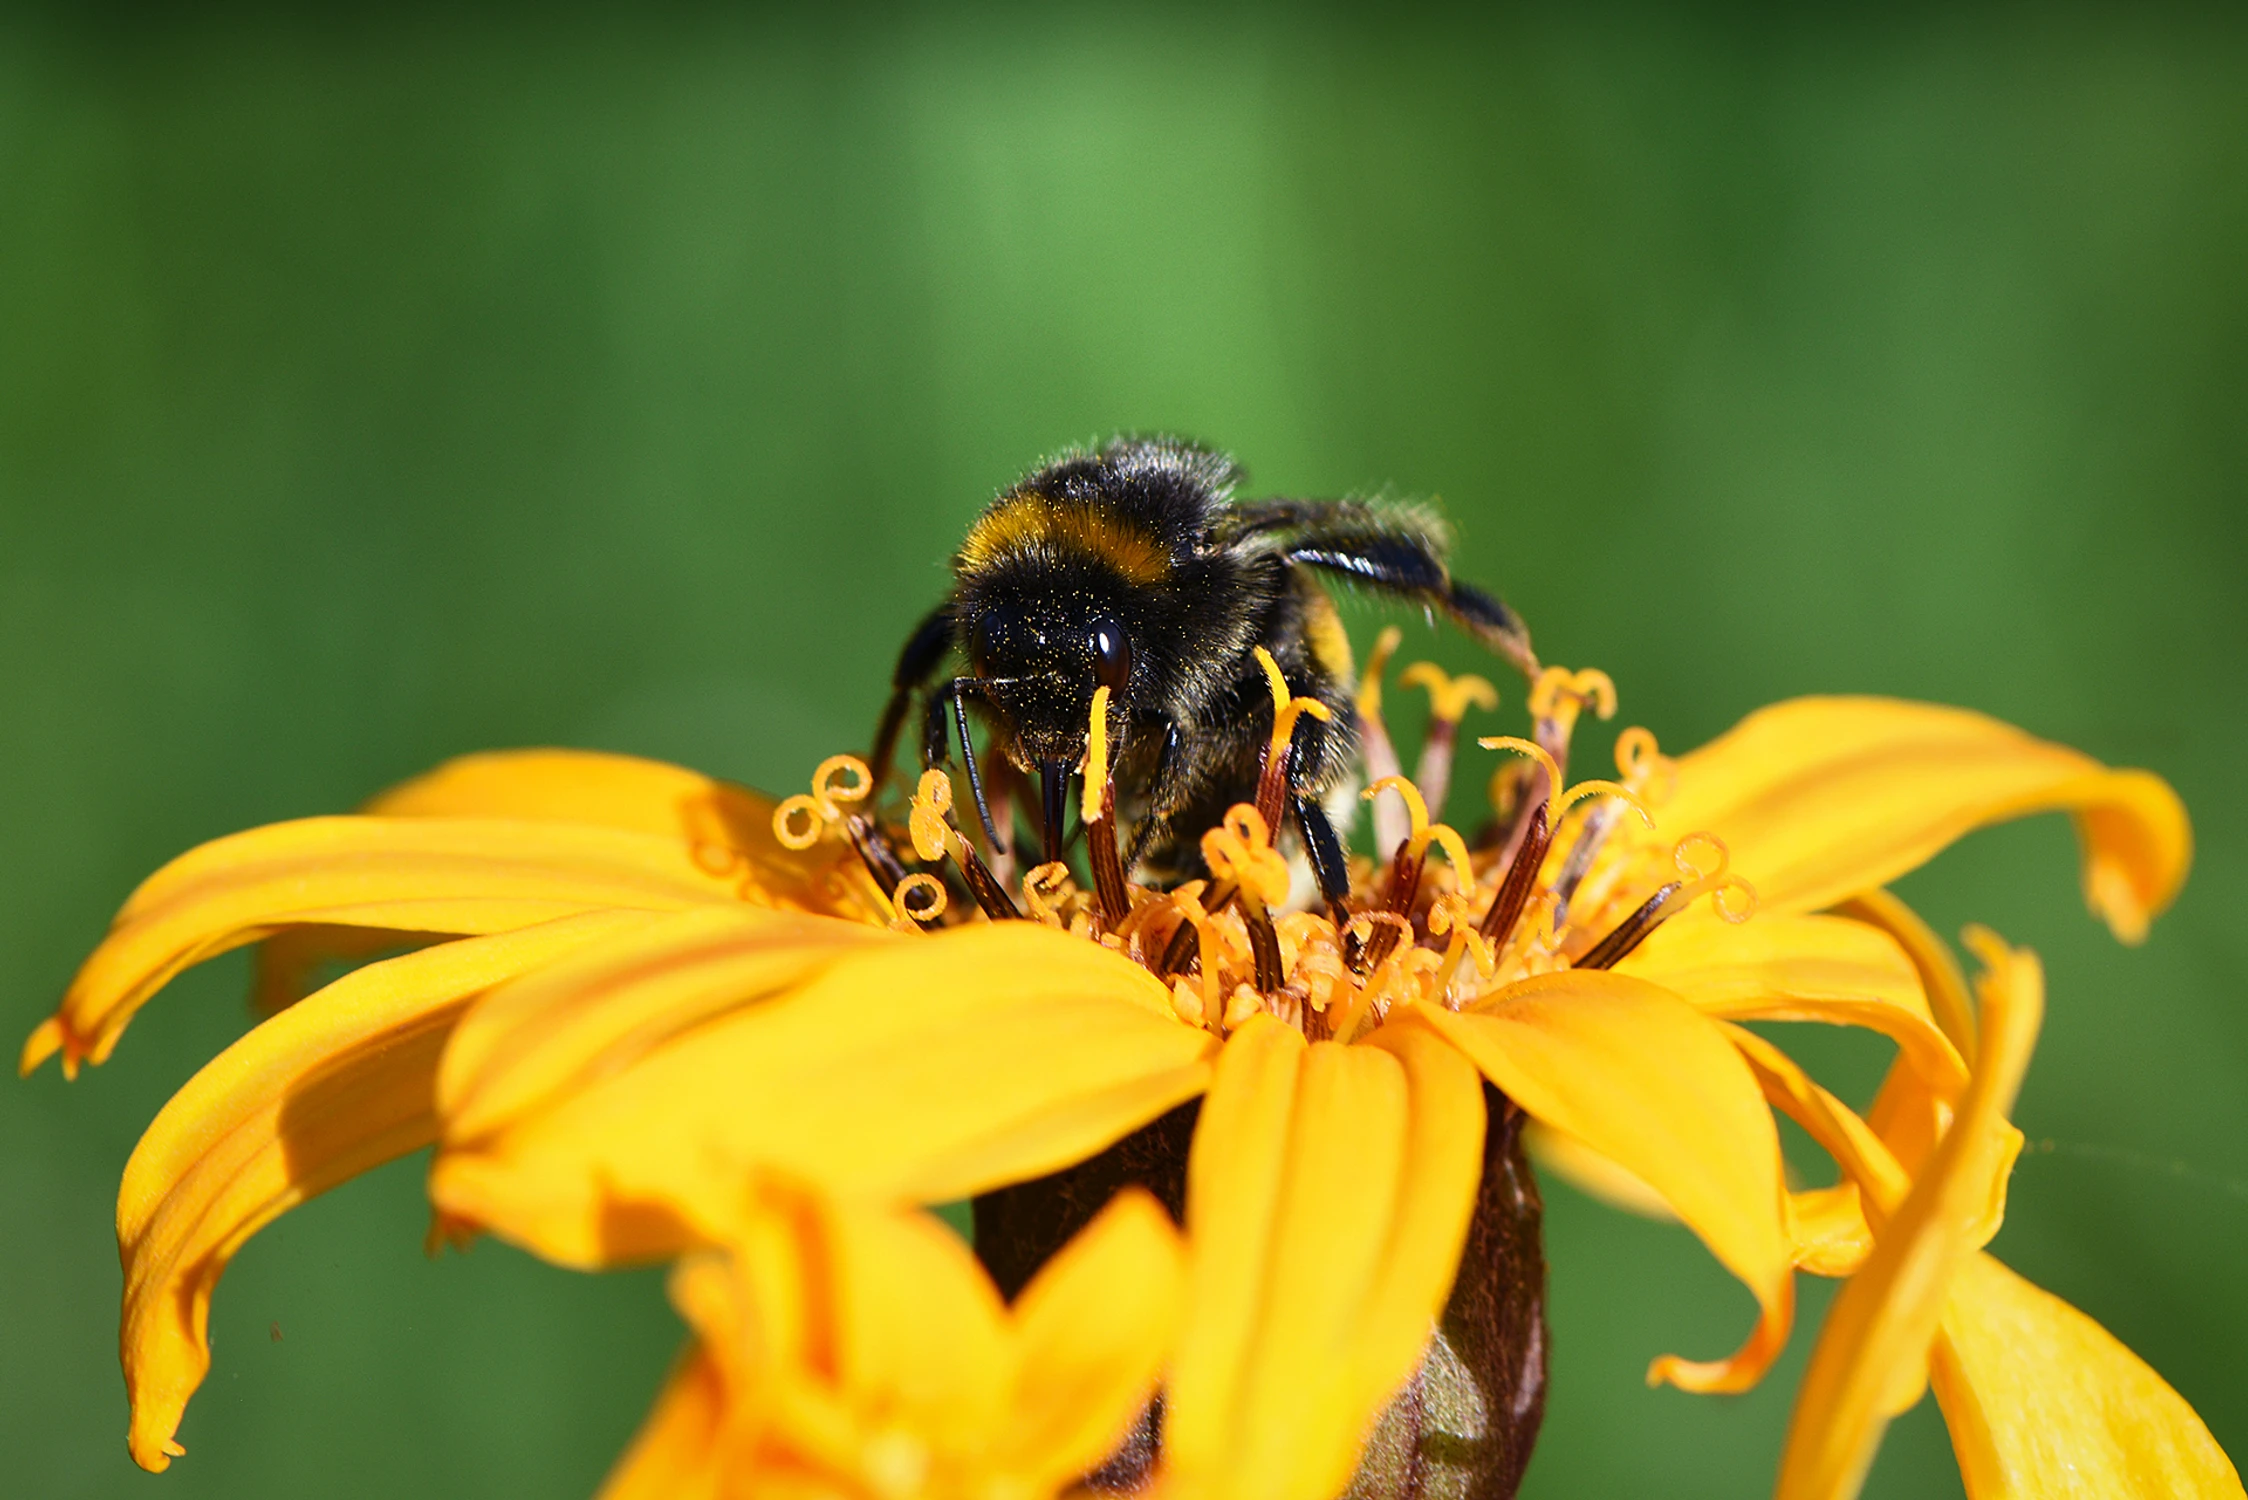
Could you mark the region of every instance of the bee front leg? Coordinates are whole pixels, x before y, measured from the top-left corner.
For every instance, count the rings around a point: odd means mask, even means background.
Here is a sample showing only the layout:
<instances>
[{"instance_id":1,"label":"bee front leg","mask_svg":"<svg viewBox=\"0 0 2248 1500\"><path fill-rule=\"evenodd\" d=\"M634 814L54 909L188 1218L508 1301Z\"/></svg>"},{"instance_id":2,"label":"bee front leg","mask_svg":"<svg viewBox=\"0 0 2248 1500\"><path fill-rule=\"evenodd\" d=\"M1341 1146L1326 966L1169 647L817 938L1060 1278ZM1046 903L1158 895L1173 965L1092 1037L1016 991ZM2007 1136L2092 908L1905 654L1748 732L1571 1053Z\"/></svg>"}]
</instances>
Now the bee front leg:
<instances>
[{"instance_id":1,"label":"bee front leg","mask_svg":"<svg viewBox=\"0 0 2248 1500\"><path fill-rule=\"evenodd\" d=\"M1123 867L1127 880L1158 834L1167 830L1171 819L1183 804L1186 794L1183 735L1177 724L1167 722L1156 765L1149 778L1146 810L1138 821Z\"/></svg>"}]
</instances>

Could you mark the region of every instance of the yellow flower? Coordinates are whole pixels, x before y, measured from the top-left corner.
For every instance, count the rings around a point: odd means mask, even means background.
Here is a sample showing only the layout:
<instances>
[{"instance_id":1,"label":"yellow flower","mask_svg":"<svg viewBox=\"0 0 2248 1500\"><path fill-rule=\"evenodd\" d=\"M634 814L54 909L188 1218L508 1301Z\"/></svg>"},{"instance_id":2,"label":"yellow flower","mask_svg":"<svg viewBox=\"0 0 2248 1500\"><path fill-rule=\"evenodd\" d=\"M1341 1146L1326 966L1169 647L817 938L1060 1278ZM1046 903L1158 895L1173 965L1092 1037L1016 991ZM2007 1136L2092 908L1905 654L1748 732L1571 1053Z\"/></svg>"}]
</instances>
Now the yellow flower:
<instances>
[{"instance_id":1,"label":"yellow flower","mask_svg":"<svg viewBox=\"0 0 2248 1500\"><path fill-rule=\"evenodd\" d=\"M929 1215L839 1200L806 1186L768 1178L757 1183L723 1250L686 1258L672 1273L672 1298L698 1338L602 1493L602 1500L691 1500L748 1497L987 1500L1044 1500L1096 1465L1131 1425L1151 1393L1179 1311L1181 1255L1168 1216L1146 1194L1122 1194L1007 1308L962 1240Z\"/></svg>"},{"instance_id":2,"label":"yellow flower","mask_svg":"<svg viewBox=\"0 0 2248 1500\"><path fill-rule=\"evenodd\" d=\"M1023 880L1034 921L962 921L964 891L1004 914L1012 899L960 835L941 776L922 785L911 826L917 851L958 871L897 881L890 835L853 809L867 778L841 757L780 808L671 767L559 751L471 758L380 799L364 816L279 825L205 845L150 877L24 1057L104 1058L134 1009L182 967L241 943L309 930L269 956L267 992L280 994L338 928L439 945L369 965L274 1016L211 1064L158 1117L127 1170L118 1219L128 1272L124 1350L137 1460L162 1468L186 1398L207 1368L202 1312L227 1256L273 1215L359 1169L437 1139L430 1190L447 1230L488 1229L563 1264L594 1267L727 1245L744 1181L778 1170L858 1202L928 1203L981 1193L1077 1163L1186 1100L1205 1094L1188 1164L1186 1314L1168 1373L1162 1462L1173 1493L1318 1498L1343 1488L1369 1426L1420 1361L1457 1266L1485 1163L1485 1078L1544 1129L1558 1160L1675 1213L1749 1289L1763 1311L1743 1348L1718 1361L1657 1360L1651 1375L1700 1391L1743 1390L1777 1357L1792 1319L1794 1272L1882 1265L1884 1207L1864 1186L1789 1195L1772 1116L1786 1059L1736 1020L1813 1020L1875 1028L1900 1044L1891 1084L1861 1130L1903 1176L1937 1183L1982 1075L1968 1006L1933 980L1941 949L1881 887L1975 825L2049 808L2075 815L2092 908L2134 942L2184 879L2191 836L2169 788L1968 712L1874 699L1808 699L1777 705L1674 763L1637 729L1618 740L1618 780L1562 788L1571 729L1584 706L1612 712L1614 691L1598 673L1548 672L1533 697L1528 759L1497 777L1498 836L1471 850L1392 772L1373 694L1364 704L1381 861L1362 873L1348 921L1284 910L1288 872L1268 844L1274 809L1239 808L1203 845L1214 878L1166 894L1102 882L1102 768L1087 771L1096 892L1050 867ZM1421 673L1452 723L1473 694ZM1298 709L1275 678L1275 747Z\"/></svg>"}]
</instances>

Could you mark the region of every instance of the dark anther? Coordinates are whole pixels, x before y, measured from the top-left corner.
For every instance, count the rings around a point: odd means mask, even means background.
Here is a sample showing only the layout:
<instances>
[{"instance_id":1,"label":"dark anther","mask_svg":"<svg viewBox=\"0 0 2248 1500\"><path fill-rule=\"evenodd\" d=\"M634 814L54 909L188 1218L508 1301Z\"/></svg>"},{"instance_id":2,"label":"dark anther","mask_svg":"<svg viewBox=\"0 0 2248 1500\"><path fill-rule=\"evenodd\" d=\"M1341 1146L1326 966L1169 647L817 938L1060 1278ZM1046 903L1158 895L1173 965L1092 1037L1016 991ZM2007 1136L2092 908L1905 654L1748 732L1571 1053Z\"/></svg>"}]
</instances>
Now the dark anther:
<instances>
[{"instance_id":1,"label":"dark anther","mask_svg":"<svg viewBox=\"0 0 2248 1500\"><path fill-rule=\"evenodd\" d=\"M844 820L845 831L856 852L885 897L894 900L897 890L907 873L889 838L872 820L861 814L851 814Z\"/></svg>"},{"instance_id":2,"label":"dark anther","mask_svg":"<svg viewBox=\"0 0 2248 1500\"><path fill-rule=\"evenodd\" d=\"M1130 912L1129 897L1117 842L1114 783L1112 778L1102 790L1102 816L1087 829L1088 855L1093 877L1097 910L1103 929L1114 930Z\"/></svg>"},{"instance_id":3,"label":"dark anther","mask_svg":"<svg viewBox=\"0 0 2248 1500\"><path fill-rule=\"evenodd\" d=\"M1042 832L1044 859L1048 862L1062 860L1064 851L1063 838L1069 778L1069 774L1062 762L1049 760L1039 762L1042 803Z\"/></svg>"},{"instance_id":4,"label":"dark anther","mask_svg":"<svg viewBox=\"0 0 2248 1500\"><path fill-rule=\"evenodd\" d=\"M1415 850L1413 839L1398 845L1393 858L1383 909L1408 920L1418 896L1426 859L1426 849ZM1377 967L1392 953L1404 934L1397 924L1385 923L1378 924L1362 955L1366 970Z\"/></svg>"},{"instance_id":5,"label":"dark anther","mask_svg":"<svg viewBox=\"0 0 2248 1500\"><path fill-rule=\"evenodd\" d=\"M1549 803L1541 801L1531 812L1528 832L1505 876L1498 894L1483 921L1481 931L1495 950L1503 949L1525 909L1551 842L1551 829L1548 818Z\"/></svg>"},{"instance_id":6,"label":"dark anther","mask_svg":"<svg viewBox=\"0 0 2248 1500\"><path fill-rule=\"evenodd\" d=\"M1190 963L1198 954L1196 928L1192 922L1182 920L1173 933L1155 973L1158 980L1168 980L1171 976L1188 972ZM1207 914L1214 916L1234 899L1237 888L1229 883L1216 888L1205 907Z\"/></svg>"},{"instance_id":7,"label":"dark anther","mask_svg":"<svg viewBox=\"0 0 2248 1500\"><path fill-rule=\"evenodd\" d=\"M1665 908L1683 887L1683 882L1674 881L1661 887L1628 917L1571 966L1575 969L1609 969L1637 947L1669 915Z\"/></svg>"},{"instance_id":8,"label":"dark anther","mask_svg":"<svg viewBox=\"0 0 2248 1500\"><path fill-rule=\"evenodd\" d=\"M1271 995L1279 990L1283 980L1282 958L1275 929L1261 901L1247 900L1242 903L1243 914L1253 956L1256 985L1261 994Z\"/></svg>"},{"instance_id":9,"label":"dark anther","mask_svg":"<svg viewBox=\"0 0 2248 1500\"><path fill-rule=\"evenodd\" d=\"M958 846L965 857L961 864L961 873L971 893L988 918L994 921L1023 919L1023 915L1006 890L972 846L963 840Z\"/></svg>"},{"instance_id":10,"label":"dark anther","mask_svg":"<svg viewBox=\"0 0 2248 1500\"><path fill-rule=\"evenodd\" d=\"M1565 919L1568 905L1580 883L1588 872L1609 828L1618 814L1620 803L1609 801L1592 810L1557 875L1554 888L1556 898L1554 918L1557 925Z\"/></svg>"}]
</instances>

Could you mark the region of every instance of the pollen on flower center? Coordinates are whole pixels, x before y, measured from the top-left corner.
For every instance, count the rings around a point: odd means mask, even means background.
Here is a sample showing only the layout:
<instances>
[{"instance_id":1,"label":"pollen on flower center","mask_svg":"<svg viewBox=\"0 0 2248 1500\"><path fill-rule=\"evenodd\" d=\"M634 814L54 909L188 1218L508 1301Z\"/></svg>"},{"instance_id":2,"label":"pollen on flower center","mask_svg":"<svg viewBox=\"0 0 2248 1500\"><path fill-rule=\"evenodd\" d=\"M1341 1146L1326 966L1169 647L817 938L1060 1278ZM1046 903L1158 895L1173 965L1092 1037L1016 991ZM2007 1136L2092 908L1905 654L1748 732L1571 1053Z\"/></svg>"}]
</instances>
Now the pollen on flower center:
<instances>
[{"instance_id":1,"label":"pollen on flower center","mask_svg":"<svg viewBox=\"0 0 2248 1500\"><path fill-rule=\"evenodd\" d=\"M1275 717L1255 802L1236 804L1197 840L1204 874L1166 889L1134 881L1122 862L1105 687L1094 694L1079 811L1089 879L1058 859L1030 869L1010 891L965 832L952 778L935 768L922 774L901 827L862 807L875 780L862 760L838 755L820 764L811 792L785 800L774 812L775 837L798 851L832 840L847 846L899 932L922 933L980 919L1033 921L1112 948L1167 983L1180 1021L1224 1033L1267 1013L1318 1039L1350 1040L1381 1024L1398 1006L1420 1004L1458 1010L1527 975L1616 965L1662 924L1705 896L1722 920L1744 922L1754 911L1755 892L1729 869L1729 851L1708 831L1658 839L1655 807L1667 796L1674 769L1646 728L1628 727L1615 742L1616 779L1566 780L1573 730L1586 707L1604 719L1615 712L1615 688L1604 672L1547 668L1531 692L1532 735L1481 737L1480 747L1509 753L1489 782L1494 818L1473 842L1432 815L1425 789L1448 786L1459 721L1470 708L1496 706L1489 684L1415 663L1402 677L1430 690L1429 726L1416 779L1399 774L1381 714L1380 675L1394 644L1384 636L1357 699L1368 800L1403 808L1404 821L1376 816L1376 856L1351 856L1349 895L1323 912L1289 907L1295 857L1281 847L1290 737L1300 715L1328 716L1327 705L1292 694L1278 664L1261 652Z\"/></svg>"}]
</instances>

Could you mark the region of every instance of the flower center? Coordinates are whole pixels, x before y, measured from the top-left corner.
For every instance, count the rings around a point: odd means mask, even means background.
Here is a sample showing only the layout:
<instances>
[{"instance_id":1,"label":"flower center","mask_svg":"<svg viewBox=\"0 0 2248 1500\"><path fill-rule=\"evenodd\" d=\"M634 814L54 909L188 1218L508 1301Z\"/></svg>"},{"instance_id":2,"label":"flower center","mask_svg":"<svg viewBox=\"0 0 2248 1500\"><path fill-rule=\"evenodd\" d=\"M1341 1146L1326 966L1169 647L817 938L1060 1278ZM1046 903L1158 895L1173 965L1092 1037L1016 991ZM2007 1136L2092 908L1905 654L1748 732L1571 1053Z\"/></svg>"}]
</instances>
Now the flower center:
<instances>
[{"instance_id":1,"label":"flower center","mask_svg":"<svg viewBox=\"0 0 2248 1500\"><path fill-rule=\"evenodd\" d=\"M1254 801L1235 804L1198 842L1208 875L1164 890L1132 881L1121 860L1104 687L1094 694L1079 807L1090 885L1067 862L1047 861L1020 876L1020 901L963 830L949 775L924 771L901 829L861 809L874 783L864 762L840 755L821 763L809 793L786 799L773 815L775 838L801 851L830 838L848 845L900 931L917 933L974 919L1035 921L1104 944L1168 983L1179 1020L1225 1033L1263 1012L1319 1038L1354 1039L1406 1004L1467 1007L1512 981L1545 972L1613 967L1660 925L1706 895L1724 921L1747 920L1755 893L1729 870L1726 845L1706 831L1664 842L1649 807L1667 796L1674 768L1645 728L1626 728L1615 744L1616 779L1566 780L1571 743L1583 710L1612 717L1616 692L1606 673L1546 668L1531 689L1532 736L1482 737L1480 747L1509 753L1488 783L1494 819L1473 844L1429 812L1450 782L1459 723L1470 707L1495 708L1491 685L1416 662L1399 680L1429 690L1429 720L1414 778L1402 775L1381 715L1381 676L1397 637L1389 630L1376 645L1356 704L1375 853L1350 857L1350 893L1323 912L1291 908L1292 862L1276 845L1288 798L1288 745L1300 715L1329 716L1325 704L1292 695L1277 664L1258 651L1272 692L1273 718Z\"/></svg>"}]
</instances>

